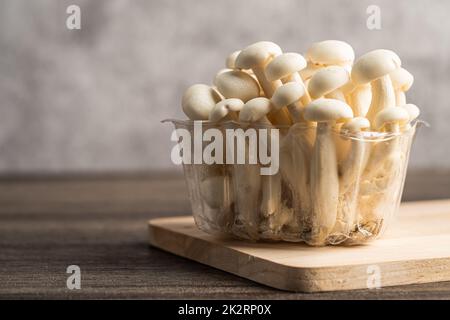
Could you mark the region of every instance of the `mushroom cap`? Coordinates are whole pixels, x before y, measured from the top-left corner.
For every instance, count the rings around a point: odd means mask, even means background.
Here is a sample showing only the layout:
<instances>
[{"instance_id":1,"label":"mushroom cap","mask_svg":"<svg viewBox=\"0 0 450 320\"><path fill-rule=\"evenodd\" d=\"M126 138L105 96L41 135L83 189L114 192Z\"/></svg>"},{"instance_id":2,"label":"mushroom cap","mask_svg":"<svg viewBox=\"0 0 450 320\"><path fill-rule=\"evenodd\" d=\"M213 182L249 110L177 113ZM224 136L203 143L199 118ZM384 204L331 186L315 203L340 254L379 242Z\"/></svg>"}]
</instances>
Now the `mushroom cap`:
<instances>
[{"instance_id":1,"label":"mushroom cap","mask_svg":"<svg viewBox=\"0 0 450 320\"><path fill-rule=\"evenodd\" d=\"M339 100L322 98L313 101L306 106L304 110L304 116L306 120L316 122L325 122L332 121L341 122L353 118L353 112L350 106L344 102Z\"/></svg>"},{"instance_id":2,"label":"mushroom cap","mask_svg":"<svg viewBox=\"0 0 450 320\"><path fill-rule=\"evenodd\" d=\"M393 86L395 90L399 90L404 92L409 90L412 85L414 81L414 78L412 74L405 69L403 68L398 68L394 70L389 74L391 78Z\"/></svg>"},{"instance_id":3,"label":"mushroom cap","mask_svg":"<svg viewBox=\"0 0 450 320\"><path fill-rule=\"evenodd\" d=\"M358 59L353 66L351 73L352 80L355 84L360 85L365 84L384 76L390 73L396 69L401 67L401 61L397 54L390 50L382 49L377 49L369 52L365 54Z\"/></svg>"},{"instance_id":4,"label":"mushroom cap","mask_svg":"<svg viewBox=\"0 0 450 320\"><path fill-rule=\"evenodd\" d=\"M232 70L219 73L216 76L214 83L217 87L218 91L226 98L236 98L240 99L245 102L256 97L260 96L260 90L258 82L249 74L241 70Z\"/></svg>"},{"instance_id":5,"label":"mushroom cap","mask_svg":"<svg viewBox=\"0 0 450 320\"><path fill-rule=\"evenodd\" d=\"M336 40L326 40L320 42L314 43L308 50L306 54L307 60L319 65L351 65L355 58L355 54L353 48L347 43L342 41Z\"/></svg>"},{"instance_id":6,"label":"mushroom cap","mask_svg":"<svg viewBox=\"0 0 450 320\"><path fill-rule=\"evenodd\" d=\"M238 55L240 54L241 50L237 50L228 55L225 62L226 68L231 69L235 69L235 62Z\"/></svg>"},{"instance_id":7,"label":"mushroom cap","mask_svg":"<svg viewBox=\"0 0 450 320\"><path fill-rule=\"evenodd\" d=\"M354 133L370 129L370 122L367 118L361 117L357 117L350 119L348 122L344 123L340 131Z\"/></svg>"},{"instance_id":8,"label":"mushroom cap","mask_svg":"<svg viewBox=\"0 0 450 320\"><path fill-rule=\"evenodd\" d=\"M392 124L396 123L403 124L407 123L409 119L409 115L405 108L397 107L387 107L382 110L376 114L374 121L375 128L378 130L382 128L385 124Z\"/></svg>"},{"instance_id":9,"label":"mushroom cap","mask_svg":"<svg viewBox=\"0 0 450 320\"><path fill-rule=\"evenodd\" d=\"M408 122L410 122L416 119L420 114L420 110L416 105L412 104L406 104L400 107L401 108L405 109L408 113L409 114L409 118Z\"/></svg>"},{"instance_id":10,"label":"mushroom cap","mask_svg":"<svg viewBox=\"0 0 450 320\"><path fill-rule=\"evenodd\" d=\"M266 66L265 71L266 78L270 81L275 81L281 79L290 75L303 69L307 66L307 63L303 56L297 53L285 53L277 56Z\"/></svg>"},{"instance_id":11,"label":"mushroom cap","mask_svg":"<svg viewBox=\"0 0 450 320\"><path fill-rule=\"evenodd\" d=\"M244 103L242 100L234 98L229 98L231 99L225 99L217 103L211 111L209 115L209 120L214 122L219 121L226 117L230 112L237 112L241 111L242 107L243 107Z\"/></svg>"},{"instance_id":12,"label":"mushroom cap","mask_svg":"<svg viewBox=\"0 0 450 320\"><path fill-rule=\"evenodd\" d=\"M348 83L350 79L349 72L344 68L340 66L330 66L321 69L316 72L311 78L308 84L308 91L312 99L316 99L325 95L333 91L342 87Z\"/></svg>"},{"instance_id":13,"label":"mushroom cap","mask_svg":"<svg viewBox=\"0 0 450 320\"><path fill-rule=\"evenodd\" d=\"M274 106L277 109L287 106L299 100L306 92L305 88L301 83L297 82L289 82L282 85L277 88L274 93L271 99Z\"/></svg>"},{"instance_id":14,"label":"mushroom cap","mask_svg":"<svg viewBox=\"0 0 450 320\"><path fill-rule=\"evenodd\" d=\"M224 68L222 69L220 69L216 74L213 80L213 85L217 87L216 80L218 76L219 75L226 72L231 71L232 71L232 69Z\"/></svg>"},{"instance_id":15,"label":"mushroom cap","mask_svg":"<svg viewBox=\"0 0 450 320\"><path fill-rule=\"evenodd\" d=\"M239 114L239 120L243 122L257 122L267 115L271 111L274 109L272 102L268 99L264 97L259 97L251 100L244 104Z\"/></svg>"},{"instance_id":16,"label":"mushroom cap","mask_svg":"<svg viewBox=\"0 0 450 320\"><path fill-rule=\"evenodd\" d=\"M276 44L272 42L266 41L260 41L249 46L242 50L237 57L235 61L235 67L241 69L250 69L257 65L261 65L267 61L270 57L279 56L282 52L281 48Z\"/></svg>"},{"instance_id":17,"label":"mushroom cap","mask_svg":"<svg viewBox=\"0 0 450 320\"><path fill-rule=\"evenodd\" d=\"M218 102L222 100L220 94L213 88L207 85L203 84L195 84L188 88L183 95L182 100L182 108L184 113L192 120L206 120L209 118L209 114L216 104Z\"/></svg>"}]
</instances>

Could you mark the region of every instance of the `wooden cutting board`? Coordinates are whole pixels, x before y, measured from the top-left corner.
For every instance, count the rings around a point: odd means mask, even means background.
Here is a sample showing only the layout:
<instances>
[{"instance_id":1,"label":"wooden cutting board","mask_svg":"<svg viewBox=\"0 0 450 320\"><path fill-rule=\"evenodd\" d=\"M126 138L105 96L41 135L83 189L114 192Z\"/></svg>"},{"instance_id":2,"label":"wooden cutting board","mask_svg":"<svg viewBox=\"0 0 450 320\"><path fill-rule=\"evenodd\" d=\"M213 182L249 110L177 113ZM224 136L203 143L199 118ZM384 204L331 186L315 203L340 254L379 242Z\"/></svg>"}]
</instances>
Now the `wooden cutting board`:
<instances>
[{"instance_id":1,"label":"wooden cutting board","mask_svg":"<svg viewBox=\"0 0 450 320\"><path fill-rule=\"evenodd\" d=\"M150 244L161 249L272 287L290 291L313 292L345 290L444 281L450 281L450 200L431 201L403 203L396 221L384 237L364 246L350 247L328 247L316 248L294 243L256 243L216 238L197 229L191 216L160 218L149 220Z\"/></svg>"}]
</instances>

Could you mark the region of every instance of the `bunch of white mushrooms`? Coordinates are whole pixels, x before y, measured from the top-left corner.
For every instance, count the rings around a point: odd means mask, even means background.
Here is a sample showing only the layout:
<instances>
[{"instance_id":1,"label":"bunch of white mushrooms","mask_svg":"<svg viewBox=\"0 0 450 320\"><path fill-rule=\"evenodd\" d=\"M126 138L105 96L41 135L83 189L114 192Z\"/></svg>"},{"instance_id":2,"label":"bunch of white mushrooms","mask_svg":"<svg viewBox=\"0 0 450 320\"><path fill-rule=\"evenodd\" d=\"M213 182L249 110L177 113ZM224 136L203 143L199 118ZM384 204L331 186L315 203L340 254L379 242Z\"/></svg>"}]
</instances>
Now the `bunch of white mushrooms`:
<instances>
[{"instance_id":1,"label":"bunch of white mushrooms","mask_svg":"<svg viewBox=\"0 0 450 320\"><path fill-rule=\"evenodd\" d=\"M377 236L391 213L395 210L401 195L411 139L414 129L414 121L419 115L419 108L406 102L405 94L413 84L413 76L401 66L401 60L393 51L382 49L371 51L356 59L353 48L344 41L328 40L315 43L302 55L298 53L284 53L274 42L262 41L230 54L226 59L226 68L219 71L215 77L212 85L196 84L187 89L182 98L182 110L192 120L203 120L220 126L231 121L244 126L257 125L282 129L280 145L280 169L278 174L261 176L258 164L232 165L207 165L198 177L201 200L211 209L205 218L209 224L241 238L302 241L312 245L340 244L357 244Z\"/></svg>"}]
</instances>

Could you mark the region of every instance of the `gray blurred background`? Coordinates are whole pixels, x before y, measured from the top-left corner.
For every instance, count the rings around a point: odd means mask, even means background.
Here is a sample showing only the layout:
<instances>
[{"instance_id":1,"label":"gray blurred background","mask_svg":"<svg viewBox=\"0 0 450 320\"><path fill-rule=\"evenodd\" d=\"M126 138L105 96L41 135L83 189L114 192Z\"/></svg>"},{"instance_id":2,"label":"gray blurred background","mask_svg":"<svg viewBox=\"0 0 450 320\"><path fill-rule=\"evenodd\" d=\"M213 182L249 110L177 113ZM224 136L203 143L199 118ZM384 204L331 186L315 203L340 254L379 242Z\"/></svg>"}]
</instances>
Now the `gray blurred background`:
<instances>
[{"instance_id":1,"label":"gray blurred background","mask_svg":"<svg viewBox=\"0 0 450 320\"><path fill-rule=\"evenodd\" d=\"M412 169L450 169L450 109L449 105L450 73L450 0L371 1L231 0L227 1L177 0L126 1L122 0L59 1L55 0L0 0L0 173L146 171L175 169L170 160L170 125L159 123L164 118L185 118L180 110L180 98L184 90L192 83L210 83L217 70L222 68L226 54L259 40L270 40L277 43L286 51L304 52L312 42L328 39L340 39L350 43L358 55L375 48L390 48L400 55L404 65L415 77L415 83L407 98L422 108L422 119L430 123L431 127L420 131L413 149L411 164ZM66 7L74 3L81 7L81 30L67 30L66 25ZM366 28L367 8L371 3L381 7L382 29L370 31Z\"/></svg>"}]
</instances>

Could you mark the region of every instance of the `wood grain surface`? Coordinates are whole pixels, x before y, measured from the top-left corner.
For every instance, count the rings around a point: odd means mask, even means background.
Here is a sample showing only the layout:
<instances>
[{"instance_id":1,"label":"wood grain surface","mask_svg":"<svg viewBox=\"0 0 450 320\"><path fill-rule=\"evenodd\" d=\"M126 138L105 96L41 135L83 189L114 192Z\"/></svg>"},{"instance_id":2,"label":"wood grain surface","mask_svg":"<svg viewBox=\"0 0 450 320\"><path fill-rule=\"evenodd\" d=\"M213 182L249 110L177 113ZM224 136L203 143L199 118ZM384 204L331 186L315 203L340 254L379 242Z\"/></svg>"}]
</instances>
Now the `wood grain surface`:
<instances>
[{"instance_id":1,"label":"wood grain surface","mask_svg":"<svg viewBox=\"0 0 450 320\"><path fill-rule=\"evenodd\" d=\"M278 289L297 292L318 292L363 289L368 288L367 279L374 279L373 272L377 270L379 287L445 281L450 281L450 200L434 200L430 201L409 202L402 204L396 220L383 238L365 245L349 247L340 246L312 247L298 243L278 243L241 241L233 239L215 237L199 230L196 226L192 216L155 218L149 221L149 242L154 246L178 255ZM373 282L368 283L373 287Z\"/></svg>"},{"instance_id":2,"label":"wood grain surface","mask_svg":"<svg viewBox=\"0 0 450 320\"><path fill-rule=\"evenodd\" d=\"M378 290L359 290L309 294L291 293L270 288L207 266L162 251L148 246L147 220L157 217L189 214L190 210L182 177L174 174L138 174L134 175L70 176L15 176L3 177L0 181L0 298L46 298L50 299L137 298L170 299L175 298L274 299L450 299L450 282L445 282L383 288ZM421 200L437 198L450 198L450 172L418 172L408 174L404 200ZM80 265L82 275L81 290L67 290L66 285L66 267L73 264Z\"/></svg>"}]
</instances>

